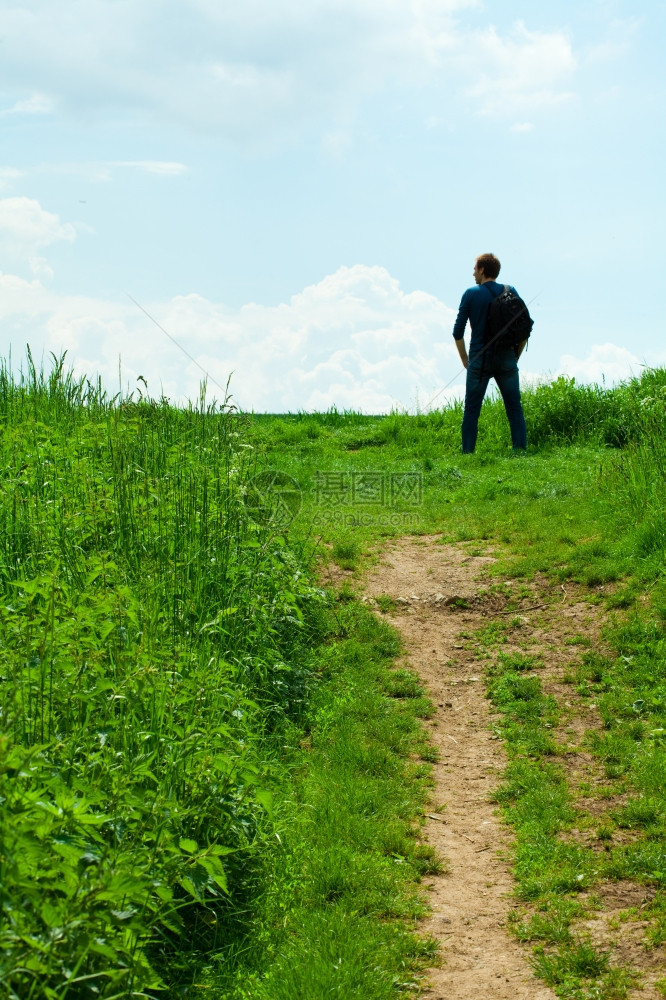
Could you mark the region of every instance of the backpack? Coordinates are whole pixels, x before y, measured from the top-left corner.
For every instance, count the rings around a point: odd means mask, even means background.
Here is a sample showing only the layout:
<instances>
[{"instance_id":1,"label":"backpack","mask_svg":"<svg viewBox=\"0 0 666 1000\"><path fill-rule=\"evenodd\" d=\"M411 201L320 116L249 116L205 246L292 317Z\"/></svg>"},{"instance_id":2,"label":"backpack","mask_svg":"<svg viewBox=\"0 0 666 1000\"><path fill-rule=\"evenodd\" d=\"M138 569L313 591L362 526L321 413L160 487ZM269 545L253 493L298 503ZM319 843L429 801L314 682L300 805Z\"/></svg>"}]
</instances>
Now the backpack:
<instances>
[{"instance_id":1,"label":"backpack","mask_svg":"<svg viewBox=\"0 0 666 1000\"><path fill-rule=\"evenodd\" d=\"M504 348L515 347L529 338L533 325L527 306L523 300L511 289L509 285L505 285L501 293L496 293L488 289L493 297L488 310L484 334L484 343L486 347Z\"/></svg>"}]
</instances>

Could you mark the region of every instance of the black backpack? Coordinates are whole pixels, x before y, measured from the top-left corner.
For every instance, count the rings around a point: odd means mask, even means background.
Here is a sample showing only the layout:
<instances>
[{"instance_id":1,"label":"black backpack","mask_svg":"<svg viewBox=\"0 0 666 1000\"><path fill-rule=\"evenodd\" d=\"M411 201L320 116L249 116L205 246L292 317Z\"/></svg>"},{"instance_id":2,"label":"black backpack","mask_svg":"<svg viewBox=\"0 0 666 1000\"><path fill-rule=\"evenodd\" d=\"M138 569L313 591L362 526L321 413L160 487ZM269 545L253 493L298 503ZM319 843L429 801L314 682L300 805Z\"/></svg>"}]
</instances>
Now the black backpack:
<instances>
[{"instance_id":1,"label":"black backpack","mask_svg":"<svg viewBox=\"0 0 666 1000\"><path fill-rule=\"evenodd\" d=\"M488 289L493 297L488 310L484 334L484 343L486 347L502 348L515 347L529 338L533 325L527 306L521 298L506 284L500 293L496 293Z\"/></svg>"}]
</instances>

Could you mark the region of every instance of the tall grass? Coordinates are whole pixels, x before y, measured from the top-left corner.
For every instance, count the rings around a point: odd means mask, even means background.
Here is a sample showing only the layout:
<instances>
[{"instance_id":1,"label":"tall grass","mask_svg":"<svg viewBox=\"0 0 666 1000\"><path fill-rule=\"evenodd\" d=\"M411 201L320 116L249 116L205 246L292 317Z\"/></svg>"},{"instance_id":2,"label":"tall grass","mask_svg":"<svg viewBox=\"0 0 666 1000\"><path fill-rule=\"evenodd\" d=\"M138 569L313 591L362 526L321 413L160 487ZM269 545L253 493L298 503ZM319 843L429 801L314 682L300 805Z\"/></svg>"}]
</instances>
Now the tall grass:
<instances>
[{"instance_id":1,"label":"tall grass","mask_svg":"<svg viewBox=\"0 0 666 1000\"><path fill-rule=\"evenodd\" d=\"M163 402L108 399L101 388L66 373L61 358L48 375L33 366L15 380L4 367L0 374L0 859L0 983L4 995L25 1000L145 995L191 975L181 942L190 940L203 952L242 932L252 888L252 855L263 839L270 809L271 731L303 705L309 676L303 643L316 629L323 597L310 587L280 538L248 520L242 500L253 460L242 438L242 418L225 403L177 411Z\"/></svg>"},{"instance_id":2,"label":"tall grass","mask_svg":"<svg viewBox=\"0 0 666 1000\"><path fill-rule=\"evenodd\" d=\"M666 384L650 395L644 395L640 401L641 408L636 419L634 436L617 460L609 476L611 487L617 495L626 516L626 523L633 531L638 552L648 556L652 554L662 555L666 549Z\"/></svg>"},{"instance_id":3,"label":"tall grass","mask_svg":"<svg viewBox=\"0 0 666 1000\"><path fill-rule=\"evenodd\" d=\"M584 443L620 448L640 439L643 433L645 412L665 397L666 369L645 369L642 375L613 387L578 384L573 377L561 376L549 382L523 388L522 395L530 447ZM254 433L273 452L295 447L317 446L323 438L333 436L349 451L398 445L405 447L436 445L452 452L460 450L460 427L463 406L461 401L454 401L441 408L413 416L399 411L383 416L368 416L352 411L341 413L334 408L328 412L253 416ZM502 401L498 394L490 392L484 401L479 424L480 429L478 447L481 452L510 447L510 436Z\"/></svg>"},{"instance_id":4,"label":"tall grass","mask_svg":"<svg viewBox=\"0 0 666 1000\"><path fill-rule=\"evenodd\" d=\"M587 539L592 508L580 505L599 480L596 448L579 460L579 482L565 476L576 449L549 463L558 446L582 441L619 448L601 474L609 523L654 562L663 551L665 372L654 371L615 389L585 388L563 379L524 394L532 452L523 463L504 458L510 439L501 401L488 399L481 419L480 456L462 472L450 460L459 448L460 403L428 415L373 418L341 412L246 419L224 401L177 410L163 400L108 398L101 385L73 377L58 358L47 374L30 360L19 377L0 367L0 985L11 999L46 1000L180 995L207 963L206 986L228 996L215 977L230 955L240 955L234 996L246 996L242 970L255 977L255 995L293 995L304 988L305 954L320 954L323 992L342 980L330 973L324 923L344 894L345 909L334 940L344 941L347 916L360 913L350 872L379 872L390 904L366 899L368 926L380 915L416 914L419 905L401 900L386 866L353 854L355 836L316 848L291 835L274 837L272 792L285 784L283 742L300 742L296 723L313 719L311 691L327 656L312 654L337 616L341 636L353 627L307 579L300 561L278 533L249 519L244 501L259 454L303 478L322 468L418 469L424 472L423 520L434 530L464 530L469 538L496 531L539 548L558 520L553 546L567 546L577 532ZM536 732L539 698L518 676L495 692L511 717L508 729L526 754L548 754L550 742ZM335 733L303 802L338 821L323 770L336 759L344 697L335 693L316 715L312 764L329 728ZM381 937L377 997L399 992L388 936ZM361 747L387 706L383 700L367 708L360 714L352 744ZM288 893L267 862L269 835L284 853ZM336 557L358 558L363 536L333 538ZM256 957L266 941L278 939L281 958L270 974ZM315 913L323 947L314 949L304 930ZM366 995L370 987L362 948L353 959ZM403 758L414 752L412 729L399 746ZM256 899L266 913L262 934L256 935ZM379 742L396 740L390 718Z\"/></svg>"}]
</instances>

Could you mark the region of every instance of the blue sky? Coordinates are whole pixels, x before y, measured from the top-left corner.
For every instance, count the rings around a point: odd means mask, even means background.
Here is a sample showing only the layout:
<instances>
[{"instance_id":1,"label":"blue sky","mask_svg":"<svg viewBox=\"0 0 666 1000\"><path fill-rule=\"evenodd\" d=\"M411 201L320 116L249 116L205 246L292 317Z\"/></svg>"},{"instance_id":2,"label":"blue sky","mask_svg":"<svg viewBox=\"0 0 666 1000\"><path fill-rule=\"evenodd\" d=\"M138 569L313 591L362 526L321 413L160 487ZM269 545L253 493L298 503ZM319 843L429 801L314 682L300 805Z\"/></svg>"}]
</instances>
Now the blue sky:
<instances>
[{"instance_id":1,"label":"blue sky","mask_svg":"<svg viewBox=\"0 0 666 1000\"><path fill-rule=\"evenodd\" d=\"M210 374L209 394L219 396L229 377L233 398L243 409L274 412L351 407L369 412L421 408L460 394L464 380L450 331L477 253L492 251L503 261L502 275L529 301L536 328L521 367L525 380L567 374L583 381L614 381L666 360L662 242L666 222L663 199L666 3L587 0L549 4L444 0L192 0L4 0L0 13L0 353L18 369L28 343L37 359L64 352L77 374L101 375L111 391L131 391L142 374L151 392L179 402L197 396L202 367ZM129 294L183 347L183 352L128 298Z\"/></svg>"}]
</instances>

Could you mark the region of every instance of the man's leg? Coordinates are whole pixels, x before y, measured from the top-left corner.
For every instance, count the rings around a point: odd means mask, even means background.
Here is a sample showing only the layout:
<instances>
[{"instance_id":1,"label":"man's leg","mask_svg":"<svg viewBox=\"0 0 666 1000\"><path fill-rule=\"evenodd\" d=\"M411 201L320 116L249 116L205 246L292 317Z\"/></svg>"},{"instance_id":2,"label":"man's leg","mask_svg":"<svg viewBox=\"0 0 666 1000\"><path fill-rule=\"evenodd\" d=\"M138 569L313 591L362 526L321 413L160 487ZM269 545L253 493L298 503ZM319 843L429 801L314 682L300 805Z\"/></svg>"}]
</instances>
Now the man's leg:
<instances>
[{"instance_id":1,"label":"man's leg","mask_svg":"<svg viewBox=\"0 0 666 1000\"><path fill-rule=\"evenodd\" d=\"M466 390L462 428L462 453L474 453L477 436L479 415L490 377L489 373L484 372L482 359L478 358L468 362L466 382Z\"/></svg>"},{"instance_id":2,"label":"man's leg","mask_svg":"<svg viewBox=\"0 0 666 1000\"><path fill-rule=\"evenodd\" d=\"M494 371L494 376L502 396L510 428L513 448L524 450L526 446L526 426L520 396L519 373L516 359L512 350L504 351L498 356Z\"/></svg>"}]
</instances>

